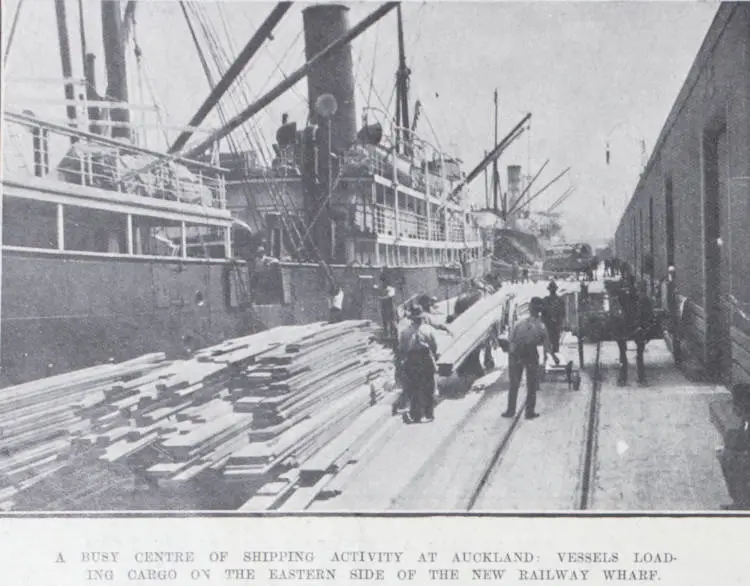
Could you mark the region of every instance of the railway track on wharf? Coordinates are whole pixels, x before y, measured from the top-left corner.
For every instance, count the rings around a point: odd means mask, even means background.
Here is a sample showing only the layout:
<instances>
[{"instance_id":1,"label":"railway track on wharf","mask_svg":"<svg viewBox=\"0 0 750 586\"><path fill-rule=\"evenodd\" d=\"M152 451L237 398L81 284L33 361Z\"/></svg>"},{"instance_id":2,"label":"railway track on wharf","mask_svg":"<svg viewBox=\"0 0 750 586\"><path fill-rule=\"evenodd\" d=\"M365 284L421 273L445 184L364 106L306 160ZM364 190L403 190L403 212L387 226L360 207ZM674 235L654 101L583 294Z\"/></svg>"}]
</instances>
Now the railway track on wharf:
<instances>
[{"instance_id":1,"label":"railway track on wharf","mask_svg":"<svg viewBox=\"0 0 750 586\"><path fill-rule=\"evenodd\" d=\"M384 510L446 512L471 511L479 512L578 510L589 507L594 489L599 383L599 351L598 347L595 363L585 370L584 386L578 391L571 390L565 382L551 381L543 384L538 396L538 405L542 415L538 420L525 421L523 401L514 419L501 418L507 399L507 378L503 368L497 369L468 394L456 399L447 398L442 401L434 423L408 426L394 420L380 431L380 439L358 463L334 477L330 485L337 489L325 499L307 499L305 508L315 510ZM574 346L568 344L568 353L574 356Z\"/></svg>"},{"instance_id":2,"label":"railway track on wharf","mask_svg":"<svg viewBox=\"0 0 750 586\"><path fill-rule=\"evenodd\" d=\"M491 456L482 469L466 502L465 510L478 512L515 510L542 511L588 510L593 502L595 489L599 402L602 378L601 365L601 344L596 344L594 363L584 370L584 384L581 391L574 391L542 388L538 395L538 403L545 403L542 417L531 422L524 419L525 400L503 434L497 437Z\"/></svg>"}]
</instances>

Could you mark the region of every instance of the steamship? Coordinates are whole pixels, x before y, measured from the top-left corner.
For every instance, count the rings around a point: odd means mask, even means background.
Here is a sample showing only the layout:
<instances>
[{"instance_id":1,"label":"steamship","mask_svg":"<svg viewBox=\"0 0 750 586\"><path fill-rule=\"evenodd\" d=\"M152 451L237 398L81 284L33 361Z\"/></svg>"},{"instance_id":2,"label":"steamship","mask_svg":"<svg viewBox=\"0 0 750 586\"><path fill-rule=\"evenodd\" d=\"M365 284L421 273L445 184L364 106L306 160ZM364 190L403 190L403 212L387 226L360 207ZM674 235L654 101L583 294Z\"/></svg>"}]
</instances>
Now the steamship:
<instances>
[{"instance_id":1,"label":"steamship","mask_svg":"<svg viewBox=\"0 0 750 586\"><path fill-rule=\"evenodd\" d=\"M469 204L471 197L460 161L416 134L409 116L409 70L406 64L400 7L396 7L400 58L396 75L396 115L365 106L359 118L356 104L351 45L344 45L311 69L307 76L309 117L303 128L286 119L276 133L275 158L269 167L258 166L256 157L225 154L224 163L233 169L227 181L227 208L264 237L265 252L278 259L277 277L259 280L275 284L275 292L261 285L255 308L259 319L266 324L296 323L325 318L330 285L341 286L345 293L344 313L351 317L377 317L378 277L386 271L402 302L423 291L441 297L456 295L469 279L485 275L491 268L491 244L486 242ZM303 9L305 48L308 61L348 32L348 7L329 3Z\"/></svg>"},{"instance_id":2,"label":"steamship","mask_svg":"<svg viewBox=\"0 0 750 586\"><path fill-rule=\"evenodd\" d=\"M457 294L470 278L482 276L491 268L490 251L468 205L468 177L460 170L460 162L416 135L409 118L408 79L400 14L397 116L366 108L358 129L350 44L345 42L323 59L315 58L338 39L350 34L346 6L326 4L304 8L303 17L310 115L302 129L286 119L278 131L273 164L263 168L249 152L199 152L162 152L139 146L128 104L125 45L128 11L137 3L101 2L107 88L103 95L97 93L92 54L85 55L85 80L73 78L64 0L55 0L67 119L53 122L6 102L3 118L2 237L2 318L0 322L0 382L5 385L158 351L173 357L266 327L326 319L331 286L341 287L345 292L344 315L350 318L377 318L378 277L386 270L401 302L425 291L443 298ZM260 268L256 261L261 244L278 261ZM381 16L397 6L386 4Z\"/></svg>"}]
</instances>

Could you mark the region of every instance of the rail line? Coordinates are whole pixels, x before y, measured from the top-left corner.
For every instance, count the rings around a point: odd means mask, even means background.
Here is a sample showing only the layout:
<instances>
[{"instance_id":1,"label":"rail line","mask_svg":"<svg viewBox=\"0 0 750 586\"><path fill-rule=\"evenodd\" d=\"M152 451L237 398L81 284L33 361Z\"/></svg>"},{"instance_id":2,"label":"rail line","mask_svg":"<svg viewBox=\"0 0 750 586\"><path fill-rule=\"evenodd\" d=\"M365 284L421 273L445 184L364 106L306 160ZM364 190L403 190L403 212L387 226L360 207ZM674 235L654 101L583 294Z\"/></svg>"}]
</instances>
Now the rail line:
<instances>
[{"instance_id":1,"label":"rail line","mask_svg":"<svg viewBox=\"0 0 750 586\"><path fill-rule=\"evenodd\" d=\"M505 452L525 410L526 401L525 398L514 417L508 430L503 436L496 448L479 481L475 489L473 490L466 509L470 511L474 508L481 495L482 495L489 480L501 463L502 457Z\"/></svg>"},{"instance_id":2,"label":"rail line","mask_svg":"<svg viewBox=\"0 0 750 586\"><path fill-rule=\"evenodd\" d=\"M592 383L590 399L588 405L582 463L576 498L576 510L586 510L591 506L595 474L598 429L599 397L601 385L601 342L597 342L594 364L590 368L590 375ZM467 511L473 510L485 491L491 478L500 472L503 457L507 451L513 437L518 429L525 410L525 398L506 432L502 436L475 487L472 492L466 506Z\"/></svg>"},{"instance_id":3,"label":"rail line","mask_svg":"<svg viewBox=\"0 0 750 586\"><path fill-rule=\"evenodd\" d=\"M591 500L595 475L596 453L598 430L599 398L601 387L601 342L597 342L596 347L595 361L593 366L591 398L589 404L586 435L578 506L578 510L587 510L591 504Z\"/></svg>"}]
</instances>

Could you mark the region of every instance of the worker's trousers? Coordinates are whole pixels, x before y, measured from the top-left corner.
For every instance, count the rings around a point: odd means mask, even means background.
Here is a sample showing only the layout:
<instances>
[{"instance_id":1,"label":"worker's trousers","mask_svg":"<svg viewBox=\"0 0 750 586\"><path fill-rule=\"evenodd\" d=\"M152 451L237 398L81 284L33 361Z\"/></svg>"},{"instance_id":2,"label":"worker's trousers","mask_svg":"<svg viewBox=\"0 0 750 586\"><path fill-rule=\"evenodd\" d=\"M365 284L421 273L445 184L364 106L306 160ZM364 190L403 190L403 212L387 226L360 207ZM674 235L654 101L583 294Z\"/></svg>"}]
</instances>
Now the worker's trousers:
<instances>
[{"instance_id":1,"label":"worker's trousers","mask_svg":"<svg viewBox=\"0 0 750 586\"><path fill-rule=\"evenodd\" d=\"M340 308L331 308L330 310L329 323L338 323L343 321L343 314Z\"/></svg>"},{"instance_id":2,"label":"worker's trousers","mask_svg":"<svg viewBox=\"0 0 750 586\"><path fill-rule=\"evenodd\" d=\"M559 353L559 347L561 332L561 327L555 323L545 323L548 334L550 340L551 352L553 354Z\"/></svg>"},{"instance_id":3,"label":"worker's trousers","mask_svg":"<svg viewBox=\"0 0 750 586\"><path fill-rule=\"evenodd\" d=\"M636 339L636 364L637 378L640 383L646 383L646 375L644 358L645 348L647 340L641 339ZM627 344L627 340L621 339L617 341L619 350L620 360L620 367L619 384L627 384L628 377Z\"/></svg>"},{"instance_id":4,"label":"worker's trousers","mask_svg":"<svg viewBox=\"0 0 750 586\"><path fill-rule=\"evenodd\" d=\"M524 370L526 371L527 392L526 409L526 414L531 414L535 412L536 400L536 396L538 388L538 382L539 356L535 347L533 350L522 351L511 353L509 357L509 371L510 387L508 397L508 402L507 411L511 413L515 412L517 404L518 393Z\"/></svg>"},{"instance_id":5,"label":"worker's trousers","mask_svg":"<svg viewBox=\"0 0 750 586\"><path fill-rule=\"evenodd\" d=\"M402 378L405 390L410 403L410 416L415 421L419 421L424 417L431 419L434 415L435 368L429 349L409 351L403 366Z\"/></svg>"},{"instance_id":6,"label":"worker's trousers","mask_svg":"<svg viewBox=\"0 0 750 586\"><path fill-rule=\"evenodd\" d=\"M395 307L394 307L392 299L381 300L381 315L383 322L384 333L386 337L395 338L397 337L397 323Z\"/></svg>"}]
</instances>

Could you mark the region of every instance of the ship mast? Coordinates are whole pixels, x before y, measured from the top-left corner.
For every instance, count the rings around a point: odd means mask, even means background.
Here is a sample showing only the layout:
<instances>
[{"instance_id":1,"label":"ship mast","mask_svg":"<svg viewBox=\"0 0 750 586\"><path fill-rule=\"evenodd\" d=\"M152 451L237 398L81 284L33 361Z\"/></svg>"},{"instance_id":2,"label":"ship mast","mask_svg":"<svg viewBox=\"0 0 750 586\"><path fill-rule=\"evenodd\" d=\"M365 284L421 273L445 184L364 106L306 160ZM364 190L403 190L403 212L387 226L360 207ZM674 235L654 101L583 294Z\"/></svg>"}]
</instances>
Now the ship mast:
<instances>
[{"instance_id":1,"label":"ship mast","mask_svg":"<svg viewBox=\"0 0 750 586\"><path fill-rule=\"evenodd\" d=\"M499 175L497 159L494 159L493 164L492 176L493 198L493 203L495 212L498 212L499 180ZM498 92L495 88L494 95L494 145L496 148L498 141ZM503 202L503 217L505 214L505 202Z\"/></svg>"},{"instance_id":2,"label":"ship mast","mask_svg":"<svg viewBox=\"0 0 750 586\"><path fill-rule=\"evenodd\" d=\"M67 116L70 121L71 126L75 127L76 115L76 109L74 104L75 98L75 92L72 80L72 67L71 56L67 25L67 20L64 0L55 0L55 4L59 44L62 67L62 72L66 82L64 90L67 103Z\"/></svg>"},{"instance_id":3,"label":"ship mast","mask_svg":"<svg viewBox=\"0 0 750 586\"><path fill-rule=\"evenodd\" d=\"M406 63L403 23L400 3L397 7L398 38L399 60L399 66L396 77L397 81L396 130L396 147L398 152L399 144L399 126L403 132L404 154L410 153L408 132L410 128L408 99L409 81L409 77L411 72Z\"/></svg>"}]
</instances>

